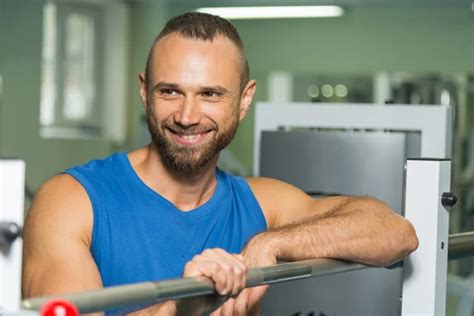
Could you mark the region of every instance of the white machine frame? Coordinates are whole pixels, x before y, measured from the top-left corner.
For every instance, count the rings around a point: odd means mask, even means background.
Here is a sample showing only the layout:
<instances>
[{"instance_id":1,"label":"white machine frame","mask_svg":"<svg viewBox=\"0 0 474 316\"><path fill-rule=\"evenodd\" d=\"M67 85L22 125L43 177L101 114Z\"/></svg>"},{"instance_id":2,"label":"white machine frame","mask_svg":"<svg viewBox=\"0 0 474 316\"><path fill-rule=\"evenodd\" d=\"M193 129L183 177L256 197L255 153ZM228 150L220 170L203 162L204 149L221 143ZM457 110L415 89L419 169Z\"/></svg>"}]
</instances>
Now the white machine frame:
<instances>
[{"instance_id":1,"label":"white machine frame","mask_svg":"<svg viewBox=\"0 0 474 316\"><path fill-rule=\"evenodd\" d=\"M451 151L452 117L452 110L449 106L435 105L390 105L356 104L298 103L276 104L263 102L256 105L255 116L254 145L254 175L259 175L259 152L261 135L261 131L274 131L289 128L338 128L347 129L408 131L421 133L421 156L432 158L449 158Z\"/></svg>"},{"instance_id":2,"label":"white machine frame","mask_svg":"<svg viewBox=\"0 0 474 316\"><path fill-rule=\"evenodd\" d=\"M17 223L21 227L23 226L24 214L25 167L24 161L16 159L0 159L0 221ZM10 250L6 256L0 252L0 315L10 311L15 311L19 310L21 295L21 278L22 256L22 240L19 238L13 242Z\"/></svg>"},{"instance_id":3,"label":"white machine frame","mask_svg":"<svg viewBox=\"0 0 474 316\"><path fill-rule=\"evenodd\" d=\"M447 271L449 230L449 212L442 204L441 198L444 192L450 192L450 180L451 164L450 160L428 159L409 159L406 164L405 187L405 216L415 227L419 241L419 249L404 260L404 274L402 292L402 315L445 315L446 311Z\"/></svg>"},{"instance_id":4,"label":"white machine frame","mask_svg":"<svg viewBox=\"0 0 474 316\"><path fill-rule=\"evenodd\" d=\"M441 194L450 190L450 173L451 161L438 160L449 158L451 153L452 115L452 107L437 105L404 105L293 103L260 103L256 105L254 143L254 175L259 175L261 132L268 131L287 130L293 128L307 128L417 132L421 133L421 157L437 159L431 160L408 160L405 181L405 216L414 224L420 243L419 248L404 261L404 278L402 294L402 315L444 315L446 306L447 258L449 219L447 211L441 204Z\"/></svg>"}]
</instances>

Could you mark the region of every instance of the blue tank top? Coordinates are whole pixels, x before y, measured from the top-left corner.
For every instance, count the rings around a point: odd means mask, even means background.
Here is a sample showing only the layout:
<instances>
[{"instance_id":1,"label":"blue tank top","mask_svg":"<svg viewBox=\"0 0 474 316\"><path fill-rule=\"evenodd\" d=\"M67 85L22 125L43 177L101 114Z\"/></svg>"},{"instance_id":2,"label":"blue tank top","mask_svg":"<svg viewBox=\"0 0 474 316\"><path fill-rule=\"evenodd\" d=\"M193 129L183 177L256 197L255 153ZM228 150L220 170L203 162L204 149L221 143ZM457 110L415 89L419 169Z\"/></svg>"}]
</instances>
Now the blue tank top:
<instances>
[{"instance_id":1,"label":"blue tank top","mask_svg":"<svg viewBox=\"0 0 474 316\"><path fill-rule=\"evenodd\" d=\"M146 185L135 172L126 153L118 153L110 156L103 160L94 160L84 165L75 167L64 171L81 183L87 192L93 206L93 229L91 251L100 272L104 286L109 286L148 281L155 281L172 278L177 278L181 276L186 262L205 249L219 247L231 253L239 253L247 241L257 233L266 229L266 222L260 206L245 179L230 175L216 168L217 188L208 202L193 210L184 212L175 207L172 203Z\"/></svg>"}]
</instances>

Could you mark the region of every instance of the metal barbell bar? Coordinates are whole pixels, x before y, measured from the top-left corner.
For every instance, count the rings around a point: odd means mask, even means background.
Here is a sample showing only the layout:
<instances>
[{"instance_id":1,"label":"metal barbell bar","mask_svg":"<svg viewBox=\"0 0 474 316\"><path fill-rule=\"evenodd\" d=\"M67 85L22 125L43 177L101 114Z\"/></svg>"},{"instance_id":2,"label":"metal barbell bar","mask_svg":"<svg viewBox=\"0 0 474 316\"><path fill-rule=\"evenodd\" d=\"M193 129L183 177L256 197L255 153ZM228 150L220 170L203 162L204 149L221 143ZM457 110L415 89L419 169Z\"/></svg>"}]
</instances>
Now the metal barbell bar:
<instances>
[{"instance_id":1,"label":"metal barbell bar","mask_svg":"<svg viewBox=\"0 0 474 316\"><path fill-rule=\"evenodd\" d=\"M38 310L46 303L54 299L66 299L75 305L81 313L88 313L129 306L151 304L171 300L201 296L215 293L214 286L209 279L202 277L192 277L156 282L146 282L128 285L110 287L97 290L62 295L27 299L22 302L22 308L27 309ZM321 276L363 269L371 267L361 264L331 259L315 259L309 260L283 263L272 266L256 268L249 268L246 287L252 287ZM449 235L448 259L452 260L474 256L474 232Z\"/></svg>"},{"instance_id":2,"label":"metal barbell bar","mask_svg":"<svg viewBox=\"0 0 474 316\"><path fill-rule=\"evenodd\" d=\"M151 304L171 300L194 297L215 293L214 285L210 280L202 277L193 277L157 282L146 282L128 285L108 287L103 289L71 294L27 299L22 302L22 308L27 309L39 310L46 303L55 299L63 299L69 301L75 305L81 313L88 313L129 306ZM316 259L310 260L284 263L266 267L248 269L246 288L277 283L356 270L367 268L367 266L360 264L330 259Z\"/></svg>"}]
</instances>

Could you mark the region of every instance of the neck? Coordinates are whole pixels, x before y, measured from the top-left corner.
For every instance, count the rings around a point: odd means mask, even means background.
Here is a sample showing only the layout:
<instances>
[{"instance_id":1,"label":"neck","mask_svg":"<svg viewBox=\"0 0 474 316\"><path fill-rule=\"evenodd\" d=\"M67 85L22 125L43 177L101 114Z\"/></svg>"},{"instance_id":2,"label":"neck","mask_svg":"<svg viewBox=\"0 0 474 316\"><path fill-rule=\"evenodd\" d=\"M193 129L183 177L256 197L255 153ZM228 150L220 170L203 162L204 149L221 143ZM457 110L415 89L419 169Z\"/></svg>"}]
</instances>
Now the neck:
<instances>
[{"instance_id":1,"label":"neck","mask_svg":"<svg viewBox=\"0 0 474 316\"><path fill-rule=\"evenodd\" d=\"M188 211L196 208L207 202L211 197L215 190L217 183L215 175L215 167L217 163L218 157L212 160L209 165L202 169L199 173L191 175L183 175L174 173L166 168L153 145L149 145L128 154L130 161L135 171L144 183L171 202L179 209L183 211Z\"/></svg>"}]
</instances>

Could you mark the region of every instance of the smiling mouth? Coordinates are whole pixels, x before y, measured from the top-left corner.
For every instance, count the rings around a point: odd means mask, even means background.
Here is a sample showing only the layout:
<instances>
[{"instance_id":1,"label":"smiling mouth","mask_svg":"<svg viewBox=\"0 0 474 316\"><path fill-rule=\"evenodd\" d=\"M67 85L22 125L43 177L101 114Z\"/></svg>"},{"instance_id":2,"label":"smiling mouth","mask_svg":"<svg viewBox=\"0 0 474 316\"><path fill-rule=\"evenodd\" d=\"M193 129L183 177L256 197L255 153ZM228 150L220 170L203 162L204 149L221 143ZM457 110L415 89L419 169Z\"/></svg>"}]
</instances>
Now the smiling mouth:
<instances>
[{"instance_id":1,"label":"smiling mouth","mask_svg":"<svg viewBox=\"0 0 474 316\"><path fill-rule=\"evenodd\" d=\"M213 130L204 131L199 133L191 134L183 134L178 132L171 129L169 129L171 135L174 140L179 143L183 145L196 145L203 142L211 132Z\"/></svg>"}]
</instances>

